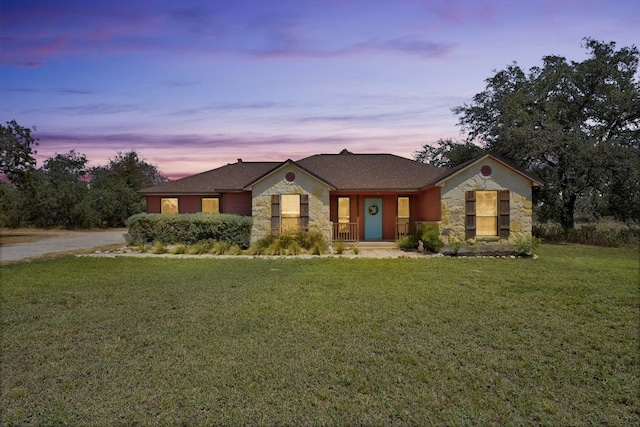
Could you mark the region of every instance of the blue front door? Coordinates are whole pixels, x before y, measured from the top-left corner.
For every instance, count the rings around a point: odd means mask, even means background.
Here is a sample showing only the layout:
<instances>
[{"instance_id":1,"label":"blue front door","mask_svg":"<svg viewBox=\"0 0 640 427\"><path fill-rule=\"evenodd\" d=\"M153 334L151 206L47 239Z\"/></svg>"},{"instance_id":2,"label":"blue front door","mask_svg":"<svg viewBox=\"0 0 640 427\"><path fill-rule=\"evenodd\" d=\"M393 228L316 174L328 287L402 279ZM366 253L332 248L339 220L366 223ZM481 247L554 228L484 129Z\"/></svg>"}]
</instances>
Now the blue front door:
<instances>
[{"instance_id":1,"label":"blue front door","mask_svg":"<svg viewBox=\"0 0 640 427\"><path fill-rule=\"evenodd\" d=\"M382 198L367 198L365 201L365 228L364 233L365 240L382 240Z\"/></svg>"}]
</instances>

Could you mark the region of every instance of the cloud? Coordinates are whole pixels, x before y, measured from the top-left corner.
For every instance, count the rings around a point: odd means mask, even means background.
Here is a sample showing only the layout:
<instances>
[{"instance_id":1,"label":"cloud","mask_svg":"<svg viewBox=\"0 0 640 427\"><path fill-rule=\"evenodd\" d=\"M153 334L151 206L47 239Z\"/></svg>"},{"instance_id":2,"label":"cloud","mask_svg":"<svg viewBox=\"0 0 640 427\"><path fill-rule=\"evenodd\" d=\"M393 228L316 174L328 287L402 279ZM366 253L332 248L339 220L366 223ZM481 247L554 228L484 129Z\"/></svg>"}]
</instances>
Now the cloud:
<instances>
[{"instance_id":1,"label":"cloud","mask_svg":"<svg viewBox=\"0 0 640 427\"><path fill-rule=\"evenodd\" d=\"M24 7L14 5L3 12L0 62L22 67L42 67L52 60L66 56L81 56L85 58L132 53L212 56L223 55L236 55L259 59L281 58L285 57L316 58L357 55L388 54L408 55L421 59L439 58L446 55L456 46L451 43L432 40L424 34L406 35L401 24L395 27L389 37L374 40L357 31L357 27L342 28L349 36L337 43L330 40L342 40L330 29L320 28L315 11L307 10L307 2L290 4L292 12L282 6L270 9L255 3L223 4L208 2L175 7L162 1L150 9L133 2L116 2L115 6L104 2L66 2L62 5L40 4L30 6L28 1ZM330 7L339 13L343 6L333 3Z\"/></svg>"},{"instance_id":2,"label":"cloud","mask_svg":"<svg viewBox=\"0 0 640 427\"><path fill-rule=\"evenodd\" d=\"M126 113L137 111L141 111L143 109L140 105L132 103L125 104L95 103L91 104L86 104L73 106L60 107L57 109L68 113L87 115L104 115Z\"/></svg>"},{"instance_id":3,"label":"cloud","mask_svg":"<svg viewBox=\"0 0 640 427\"><path fill-rule=\"evenodd\" d=\"M218 167L242 157L246 161L282 161L289 157L296 160L315 154L324 153L339 153L344 147L353 152L366 153L390 152L408 157L428 140L425 134L379 135L354 134L317 136L284 134L280 135L268 135L251 133L241 134L217 134L207 135L197 134L159 135L135 133L103 134L93 134L39 133L40 144L37 157L40 163L58 153L67 152L72 149L87 156L91 166L104 165L119 152L136 150L141 157L158 166L163 173L175 178Z\"/></svg>"}]
</instances>

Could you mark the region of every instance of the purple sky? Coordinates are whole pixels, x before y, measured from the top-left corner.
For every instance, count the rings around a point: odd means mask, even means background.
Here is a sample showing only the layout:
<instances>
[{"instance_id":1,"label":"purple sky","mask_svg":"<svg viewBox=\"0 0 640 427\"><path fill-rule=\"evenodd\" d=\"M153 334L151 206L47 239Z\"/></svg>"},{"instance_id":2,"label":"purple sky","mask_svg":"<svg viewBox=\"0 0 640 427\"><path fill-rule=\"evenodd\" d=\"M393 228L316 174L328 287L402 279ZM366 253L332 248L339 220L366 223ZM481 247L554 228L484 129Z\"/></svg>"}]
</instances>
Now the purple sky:
<instances>
[{"instance_id":1,"label":"purple sky","mask_svg":"<svg viewBox=\"0 0 640 427\"><path fill-rule=\"evenodd\" d=\"M316 153L337 153L344 148L356 153L390 153L409 157L424 144L446 137L461 138L451 107L461 105L484 88L484 80L514 61L526 69L540 64L543 55L556 54L578 62L586 58L582 37L617 42L619 47L640 43L640 1L634 0L423 0L107 0L1 0L0 121L16 120L23 126L37 126L39 165L47 157L73 149L88 156L92 165L104 164L118 152L133 149L168 176L176 177L211 169L243 157L245 161L298 159Z\"/></svg>"}]
</instances>

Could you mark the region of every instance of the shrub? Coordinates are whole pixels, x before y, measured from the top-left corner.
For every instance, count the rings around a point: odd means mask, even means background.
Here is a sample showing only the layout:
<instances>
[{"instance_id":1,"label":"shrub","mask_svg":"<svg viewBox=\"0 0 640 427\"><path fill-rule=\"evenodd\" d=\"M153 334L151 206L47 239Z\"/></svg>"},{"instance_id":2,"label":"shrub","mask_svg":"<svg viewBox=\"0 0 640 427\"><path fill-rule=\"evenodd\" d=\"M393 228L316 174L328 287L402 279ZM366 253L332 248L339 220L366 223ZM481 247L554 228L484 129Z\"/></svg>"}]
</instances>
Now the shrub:
<instances>
[{"instance_id":1,"label":"shrub","mask_svg":"<svg viewBox=\"0 0 640 427\"><path fill-rule=\"evenodd\" d=\"M224 254L230 249L231 245L230 243L222 241L217 241L212 243L210 247L209 252L211 254L218 255L222 255Z\"/></svg>"},{"instance_id":2,"label":"shrub","mask_svg":"<svg viewBox=\"0 0 640 427\"><path fill-rule=\"evenodd\" d=\"M336 254L343 254L343 253L345 249L344 243L341 241L337 241L334 245L334 250Z\"/></svg>"},{"instance_id":3,"label":"shrub","mask_svg":"<svg viewBox=\"0 0 640 427\"><path fill-rule=\"evenodd\" d=\"M522 237L524 236L519 236L514 241L515 245L515 249L518 254L523 255L531 255L536 250L540 243L540 239L536 237L530 236Z\"/></svg>"},{"instance_id":4,"label":"shrub","mask_svg":"<svg viewBox=\"0 0 640 427\"><path fill-rule=\"evenodd\" d=\"M438 227L436 224L428 223L421 226L421 239L423 242L425 251L432 252L436 253L440 251L444 245L443 241L440 238L440 232Z\"/></svg>"},{"instance_id":5,"label":"shrub","mask_svg":"<svg viewBox=\"0 0 640 427\"><path fill-rule=\"evenodd\" d=\"M324 237L321 232L315 231L299 231L293 235L294 240L303 248L306 250L309 250L317 244L321 246L326 246L326 243ZM282 238L287 236L281 236Z\"/></svg>"},{"instance_id":6,"label":"shrub","mask_svg":"<svg viewBox=\"0 0 640 427\"><path fill-rule=\"evenodd\" d=\"M252 222L250 217L228 214L213 214L197 213L193 214L165 215L161 214L140 214L132 216L129 220L130 225L129 232L133 243L143 243L157 241L167 244L174 244L178 243L191 244L204 240L222 241L245 248L249 247Z\"/></svg>"},{"instance_id":7,"label":"shrub","mask_svg":"<svg viewBox=\"0 0 640 427\"><path fill-rule=\"evenodd\" d=\"M417 228L416 231L399 239L396 243L401 250L413 250L417 248L420 240L422 240L425 251L432 252L439 252L445 243L440 238L440 233L437 224L427 223Z\"/></svg>"},{"instance_id":8,"label":"shrub","mask_svg":"<svg viewBox=\"0 0 640 427\"><path fill-rule=\"evenodd\" d=\"M540 238L547 242L564 243L573 243L597 246L614 247L637 247L639 241L638 236L631 228L619 228L613 227L599 228L595 225L585 225L578 228L565 230L558 224L547 224L543 225L534 225L532 231L533 236Z\"/></svg>"},{"instance_id":9,"label":"shrub","mask_svg":"<svg viewBox=\"0 0 640 427\"><path fill-rule=\"evenodd\" d=\"M152 246L151 247L151 252L154 254L163 254L168 252L168 250L164 244L160 242L154 242Z\"/></svg>"},{"instance_id":10,"label":"shrub","mask_svg":"<svg viewBox=\"0 0 640 427\"><path fill-rule=\"evenodd\" d=\"M179 244L175 246L174 246L172 250L171 251L172 254L186 254L187 252L187 245L183 244Z\"/></svg>"},{"instance_id":11,"label":"shrub","mask_svg":"<svg viewBox=\"0 0 640 427\"><path fill-rule=\"evenodd\" d=\"M196 243L190 246L187 251L188 254L196 255L209 253L213 246L215 242L211 240L207 239Z\"/></svg>"},{"instance_id":12,"label":"shrub","mask_svg":"<svg viewBox=\"0 0 640 427\"><path fill-rule=\"evenodd\" d=\"M302 248L299 244L298 242L294 241L287 245L285 252L286 255L298 255L302 252Z\"/></svg>"},{"instance_id":13,"label":"shrub","mask_svg":"<svg viewBox=\"0 0 640 427\"><path fill-rule=\"evenodd\" d=\"M327 245L322 234L314 231L308 232L301 231L294 234L286 234L278 236L268 235L260 239L248 249L247 253L251 255L290 255L302 253L304 249L310 253L315 253L320 254L326 252Z\"/></svg>"},{"instance_id":14,"label":"shrub","mask_svg":"<svg viewBox=\"0 0 640 427\"><path fill-rule=\"evenodd\" d=\"M420 240L418 233L413 233L404 236L396 241L398 247L403 250L415 250L418 246L418 240Z\"/></svg>"}]
</instances>

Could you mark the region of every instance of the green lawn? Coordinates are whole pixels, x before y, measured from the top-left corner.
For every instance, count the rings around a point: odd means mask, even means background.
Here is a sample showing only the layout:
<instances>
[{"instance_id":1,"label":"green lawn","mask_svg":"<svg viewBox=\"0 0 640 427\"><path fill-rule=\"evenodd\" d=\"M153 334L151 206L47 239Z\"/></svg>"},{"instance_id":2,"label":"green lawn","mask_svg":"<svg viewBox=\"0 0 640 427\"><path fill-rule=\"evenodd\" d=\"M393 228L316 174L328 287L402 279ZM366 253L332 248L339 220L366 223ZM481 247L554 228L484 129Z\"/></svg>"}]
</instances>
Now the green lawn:
<instances>
[{"instance_id":1,"label":"green lawn","mask_svg":"<svg viewBox=\"0 0 640 427\"><path fill-rule=\"evenodd\" d=\"M639 335L640 331L639 259L636 251L587 247L542 245L538 259L351 259L276 260L218 259L68 258L1 267L0 425L180 425L344 425L515 424L576 425L585 424L638 425L640 421Z\"/></svg>"}]
</instances>

